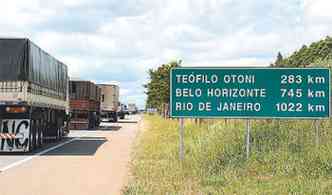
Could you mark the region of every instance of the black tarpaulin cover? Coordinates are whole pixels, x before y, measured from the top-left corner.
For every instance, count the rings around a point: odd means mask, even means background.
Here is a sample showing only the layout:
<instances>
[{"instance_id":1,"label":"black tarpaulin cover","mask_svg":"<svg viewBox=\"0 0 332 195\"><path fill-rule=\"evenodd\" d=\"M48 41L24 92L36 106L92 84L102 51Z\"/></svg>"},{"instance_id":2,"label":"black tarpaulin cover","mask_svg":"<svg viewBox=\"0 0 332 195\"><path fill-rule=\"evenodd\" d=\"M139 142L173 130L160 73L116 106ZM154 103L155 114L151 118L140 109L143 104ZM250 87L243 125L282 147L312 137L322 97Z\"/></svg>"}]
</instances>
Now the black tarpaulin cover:
<instances>
[{"instance_id":1,"label":"black tarpaulin cover","mask_svg":"<svg viewBox=\"0 0 332 195\"><path fill-rule=\"evenodd\" d=\"M25 39L0 39L0 80L5 81L7 81L26 80L28 75L28 41Z\"/></svg>"},{"instance_id":2,"label":"black tarpaulin cover","mask_svg":"<svg viewBox=\"0 0 332 195\"><path fill-rule=\"evenodd\" d=\"M0 39L0 81L28 81L39 86L57 91L65 94L67 89L68 75L67 70L67 66L62 63L51 56L29 40L30 39Z\"/></svg>"}]
</instances>

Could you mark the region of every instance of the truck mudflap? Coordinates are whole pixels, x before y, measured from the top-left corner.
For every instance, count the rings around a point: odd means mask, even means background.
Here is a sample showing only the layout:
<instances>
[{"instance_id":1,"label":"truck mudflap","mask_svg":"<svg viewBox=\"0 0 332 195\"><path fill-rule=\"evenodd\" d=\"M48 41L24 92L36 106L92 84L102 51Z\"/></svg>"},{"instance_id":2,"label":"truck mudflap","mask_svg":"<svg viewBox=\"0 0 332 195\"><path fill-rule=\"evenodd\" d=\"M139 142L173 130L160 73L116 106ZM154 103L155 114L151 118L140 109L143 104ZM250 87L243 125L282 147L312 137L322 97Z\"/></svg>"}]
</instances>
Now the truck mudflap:
<instances>
[{"instance_id":1,"label":"truck mudflap","mask_svg":"<svg viewBox=\"0 0 332 195\"><path fill-rule=\"evenodd\" d=\"M25 152L29 151L29 145L30 123L30 119L0 119L0 152Z\"/></svg>"}]
</instances>

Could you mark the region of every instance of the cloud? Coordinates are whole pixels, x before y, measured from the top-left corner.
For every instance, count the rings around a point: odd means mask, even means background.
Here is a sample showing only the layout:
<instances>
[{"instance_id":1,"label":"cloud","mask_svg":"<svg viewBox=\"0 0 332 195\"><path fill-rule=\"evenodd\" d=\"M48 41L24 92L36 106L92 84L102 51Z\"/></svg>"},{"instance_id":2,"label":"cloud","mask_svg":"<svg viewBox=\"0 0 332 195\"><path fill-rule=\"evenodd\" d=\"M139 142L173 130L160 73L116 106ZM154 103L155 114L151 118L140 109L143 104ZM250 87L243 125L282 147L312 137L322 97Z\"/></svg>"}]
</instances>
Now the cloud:
<instances>
[{"instance_id":1,"label":"cloud","mask_svg":"<svg viewBox=\"0 0 332 195\"><path fill-rule=\"evenodd\" d=\"M303 44L318 40L327 35L331 34L332 26L331 2L327 0L287 0L283 1L237 0L135 0L131 1L105 0L34 0L28 1L4 0L0 9L0 24L1 28L0 37L29 37L41 47L68 65L71 76L102 82L119 81L124 102L135 101L142 107L145 99L143 84L147 82L147 70L174 59L183 59L185 66L266 66L273 62L278 51L286 55L299 48Z\"/></svg>"},{"instance_id":2,"label":"cloud","mask_svg":"<svg viewBox=\"0 0 332 195\"><path fill-rule=\"evenodd\" d=\"M306 16L310 18L311 19L322 19L319 21L323 21L332 20L332 16L331 12L332 6L332 2L327 0L305 0L303 5L304 5Z\"/></svg>"},{"instance_id":3,"label":"cloud","mask_svg":"<svg viewBox=\"0 0 332 195\"><path fill-rule=\"evenodd\" d=\"M309 43L318 39L320 39L325 36L330 35L332 34L332 15L331 11L332 7L332 2L327 0L305 0L303 3L303 35L304 35L303 39L308 43Z\"/></svg>"}]
</instances>

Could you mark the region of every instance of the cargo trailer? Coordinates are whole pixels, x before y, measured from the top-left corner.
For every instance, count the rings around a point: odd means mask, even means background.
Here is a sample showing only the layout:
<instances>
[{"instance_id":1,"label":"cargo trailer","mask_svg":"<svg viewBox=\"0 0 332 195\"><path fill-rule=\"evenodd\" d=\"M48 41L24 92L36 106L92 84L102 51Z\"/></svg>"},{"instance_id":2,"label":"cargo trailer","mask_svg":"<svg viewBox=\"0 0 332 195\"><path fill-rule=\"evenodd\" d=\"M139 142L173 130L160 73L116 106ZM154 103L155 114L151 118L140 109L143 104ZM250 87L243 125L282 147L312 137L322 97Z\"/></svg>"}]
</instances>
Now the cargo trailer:
<instances>
[{"instance_id":1,"label":"cargo trailer","mask_svg":"<svg viewBox=\"0 0 332 195\"><path fill-rule=\"evenodd\" d=\"M136 114L138 110L138 109L135 103L129 103L128 106L128 110L129 114Z\"/></svg>"},{"instance_id":2,"label":"cargo trailer","mask_svg":"<svg viewBox=\"0 0 332 195\"><path fill-rule=\"evenodd\" d=\"M121 119L125 119L125 116L128 115L129 115L129 113L126 105L121 103L119 103L118 112L118 117Z\"/></svg>"},{"instance_id":3,"label":"cargo trailer","mask_svg":"<svg viewBox=\"0 0 332 195\"><path fill-rule=\"evenodd\" d=\"M100 120L100 103L101 89L97 85L90 81L71 80L69 84L70 98L70 111L71 115L70 124L70 129L93 129L99 126Z\"/></svg>"},{"instance_id":4,"label":"cargo trailer","mask_svg":"<svg viewBox=\"0 0 332 195\"><path fill-rule=\"evenodd\" d=\"M98 84L98 85L101 89L101 120L105 122L117 122L118 120L119 97L119 86L111 84Z\"/></svg>"},{"instance_id":5,"label":"cargo trailer","mask_svg":"<svg viewBox=\"0 0 332 195\"><path fill-rule=\"evenodd\" d=\"M27 152L43 146L44 140L49 139L58 140L68 133L67 123L68 115L68 79L67 66L47 53L28 39L0 39L0 152Z\"/></svg>"}]
</instances>

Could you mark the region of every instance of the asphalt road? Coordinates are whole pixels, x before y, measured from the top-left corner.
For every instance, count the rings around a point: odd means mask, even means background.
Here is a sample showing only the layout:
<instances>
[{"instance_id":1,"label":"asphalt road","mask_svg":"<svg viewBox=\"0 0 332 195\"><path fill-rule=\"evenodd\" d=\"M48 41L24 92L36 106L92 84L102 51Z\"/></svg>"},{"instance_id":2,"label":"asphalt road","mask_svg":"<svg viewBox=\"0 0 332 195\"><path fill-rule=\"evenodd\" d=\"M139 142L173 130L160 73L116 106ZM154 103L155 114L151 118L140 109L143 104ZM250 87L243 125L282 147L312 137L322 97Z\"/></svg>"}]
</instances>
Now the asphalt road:
<instances>
[{"instance_id":1,"label":"asphalt road","mask_svg":"<svg viewBox=\"0 0 332 195\"><path fill-rule=\"evenodd\" d=\"M96 130L81 130L71 131L68 137L60 142L54 143L50 143L41 149L28 154L0 154L0 195L14 195L19 194L30 195L51 195L68 194L72 195L77 194L95 194L112 195L121 194L122 187L126 184L128 175L128 164L130 160L131 147L141 124L139 115L134 115L125 120L120 120L119 123L102 123L100 128Z\"/></svg>"}]
</instances>

